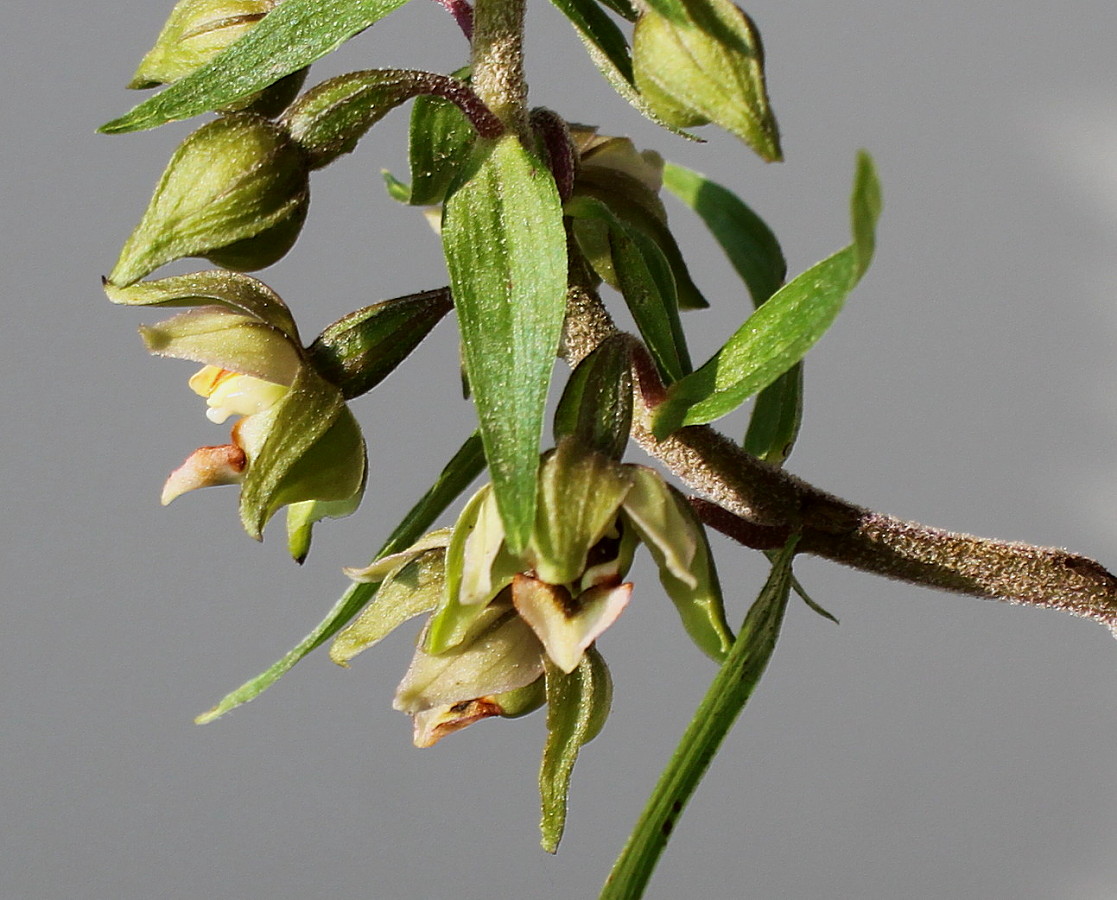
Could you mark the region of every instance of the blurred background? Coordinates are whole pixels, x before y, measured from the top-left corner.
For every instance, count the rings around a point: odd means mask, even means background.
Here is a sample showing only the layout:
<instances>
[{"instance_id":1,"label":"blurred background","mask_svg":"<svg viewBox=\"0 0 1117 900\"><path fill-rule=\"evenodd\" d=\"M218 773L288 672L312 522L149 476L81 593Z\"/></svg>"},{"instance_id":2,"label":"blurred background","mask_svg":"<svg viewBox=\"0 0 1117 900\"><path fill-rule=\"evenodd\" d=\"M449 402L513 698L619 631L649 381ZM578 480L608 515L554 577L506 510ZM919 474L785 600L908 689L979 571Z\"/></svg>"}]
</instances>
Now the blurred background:
<instances>
[{"instance_id":1,"label":"blurred background","mask_svg":"<svg viewBox=\"0 0 1117 900\"><path fill-rule=\"evenodd\" d=\"M576 767L567 834L556 858L537 848L537 772L543 717L482 723L424 752L410 747L410 722L389 705L412 648L402 632L343 671L315 653L255 702L206 727L191 718L279 657L319 620L347 584L339 568L365 562L471 429L471 408L459 398L455 327L450 319L373 395L354 404L369 440L372 480L358 515L319 527L310 560L300 569L285 557L281 520L259 546L239 530L233 489L200 492L160 509L161 481L195 446L224 439L185 384L193 366L148 358L134 330L145 314L111 307L98 287L188 122L128 137L96 136L94 129L141 98L122 89L171 8L170 0L46 4L19 0L6 6L0 63L5 82L0 252L6 286L0 337L5 593L0 645L0 896L33 900L66 898L291 900L325 895L468 900L593 897L714 671L685 638L650 569L637 567L635 602L600 644L616 679L613 717ZM537 0L529 8L531 99L702 171L737 190L775 228L795 273L848 242L847 196L857 148L873 152L884 184L885 208L875 265L808 362L806 424L789 470L862 505L951 529L1071 548L1117 566L1117 361L1117 104L1117 5L1036 0L902 4L752 0L747 7L762 31L787 162L765 166L733 138L707 128L703 146L657 131L610 92L555 9ZM836 627L795 603L766 677L683 818L646 896L732 898L1104 900L1117 894L1117 777L1109 760L1117 743L1117 643L1085 620L930 592L803 559L798 576L842 624ZM446 283L438 247L421 217L386 198L379 169L405 174L406 112L382 121L354 154L315 176L310 223L292 254L262 275L294 308L305 336L366 303ZM466 61L465 43L437 4L416 0L313 69L312 80L356 68L406 66L449 71ZM704 359L746 315L747 296L688 210L668 201L691 267L714 308L688 317L696 359ZM734 622L739 622L765 575L757 559L726 546L718 559Z\"/></svg>"}]
</instances>

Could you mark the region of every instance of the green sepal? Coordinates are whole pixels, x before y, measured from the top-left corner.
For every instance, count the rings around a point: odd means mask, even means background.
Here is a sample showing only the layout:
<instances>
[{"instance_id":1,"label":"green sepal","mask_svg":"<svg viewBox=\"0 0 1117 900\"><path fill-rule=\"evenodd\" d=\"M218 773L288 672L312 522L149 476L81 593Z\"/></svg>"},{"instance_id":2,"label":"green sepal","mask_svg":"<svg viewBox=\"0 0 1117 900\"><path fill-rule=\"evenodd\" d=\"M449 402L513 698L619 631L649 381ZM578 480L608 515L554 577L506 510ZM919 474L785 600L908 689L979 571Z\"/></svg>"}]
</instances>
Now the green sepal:
<instances>
[{"instance_id":1,"label":"green sepal","mask_svg":"<svg viewBox=\"0 0 1117 900\"><path fill-rule=\"evenodd\" d=\"M127 287L121 287L106 281L104 287L105 293L112 302L122 305L148 307L188 307L218 305L255 318L286 336L293 344L298 345L300 341L295 321L284 301L264 283L250 276L225 270L209 270L200 272L137 283Z\"/></svg>"},{"instance_id":2,"label":"green sepal","mask_svg":"<svg viewBox=\"0 0 1117 900\"><path fill-rule=\"evenodd\" d=\"M442 238L463 343L465 366L478 414L494 490L510 551L519 554L527 544L534 520L535 484L545 403L565 314L567 279L566 237L559 198L552 177L512 134L493 140L479 140L463 183L447 198L443 215Z\"/></svg>"},{"instance_id":3,"label":"green sepal","mask_svg":"<svg viewBox=\"0 0 1117 900\"><path fill-rule=\"evenodd\" d=\"M441 288L384 301L351 313L326 327L307 350L308 358L323 377L340 388L344 397L348 399L367 393L383 380L415 349L452 307L449 289Z\"/></svg>"},{"instance_id":4,"label":"green sepal","mask_svg":"<svg viewBox=\"0 0 1117 900\"><path fill-rule=\"evenodd\" d=\"M555 853L564 831L571 773L581 748L598 734L606 721L612 701L612 680L606 663L594 646L586 650L578 667L568 676L552 663L546 664L547 718L547 737L539 777L541 800L541 845L546 852Z\"/></svg>"},{"instance_id":5,"label":"green sepal","mask_svg":"<svg viewBox=\"0 0 1117 900\"><path fill-rule=\"evenodd\" d=\"M667 400L656 407L653 431L660 439L681 426L707 423L728 413L797 363L827 330L869 264L874 246L875 227L881 208L880 187L869 155L859 154L851 203L853 243L794 278L760 306L705 365L669 388Z\"/></svg>"},{"instance_id":6,"label":"green sepal","mask_svg":"<svg viewBox=\"0 0 1117 900\"><path fill-rule=\"evenodd\" d=\"M639 17L634 30L632 55L635 84L648 106L667 122L681 129L713 122L737 136L768 162L781 159L778 130L768 103L763 66L763 52L759 35L749 17L729 0L658 0Z\"/></svg>"},{"instance_id":7,"label":"green sepal","mask_svg":"<svg viewBox=\"0 0 1117 900\"><path fill-rule=\"evenodd\" d=\"M242 523L250 536L261 539L264 525L281 506L308 500L343 500L351 497L361 489L365 479L365 445L359 427L337 388L325 381L308 367L302 367L286 395L272 407L238 423L243 436L245 423L250 423L252 434L263 436L257 447L252 439L246 439L244 449L248 457L248 466L241 493L240 508Z\"/></svg>"},{"instance_id":8,"label":"green sepal","mask_svg":"<svg viewBox=\"0 0 1117 900\"><path fill-rule=\"evenodd\" d=\"M266 88L280 79L309 65L404 4L407 0L284 0L249 32L208 63L136 107L127 114L104 125L100 130L105 133L120 133L147 129L219 108Z\"/></svg>"},{"instance_id":9,"label":"green sepal","mask_svg":"<svg viewBox=\"0 0 1117 900\"><path fill-rule=\"evenodd\" d=\"M553 433L557 444L567 437L587 449L619 461L622 457L630 436L633 407L633 391L630 350L626 339L620 335L614 335L604 341L582 360L570 375L554 414Z\"/></svg>"},{"instance_id":10,"label":"green sepal","mask_svg":"<svg viewBox=\"0 0 1117 900\"><path fill-rule=\"evenodd\" d=\"M434 609L443 595L445 576L444 558L445 548L425 550L393 568L380 584L373 599L356 618L337 634L329 649L330 660L346 668L353 657L373 646L406 621Z\"/></svg>"},{"instance_id":11,"label":"green sepal","mask_svg":"<svg viewBox=\"0 0 1117 900\"><path fill-rule=\"evenodd\" d=\"M192 256L206 256L227 268L260 269L280 259L294 243L305 217L309 198L307 167L302 153L277 125L252 114L233 114L209 123L186 138L172 157L139 224L130 235L108 280L117 285L128 286L171 260Z\"/></svg>"},{"instance_id":12,"label":"green sepal","mask_svg":"<svg viewBox=\"0 0 1117 900\"><path fill-rule=\"evenodd\" d=\"M470 158L476 135L476 131L456 104L442 98L428 95L417 98L412 108L409 132L408 156L411 179L410 193L405 202L415 206L435 205L443 202L448 191ZM466 82L469 70L465 68L454 73L454 77Z\"/></svg>"},{"instance_id":13,"label":"green sepal","mask_svg":"<svg viewBox=\"0 0 1117 900\"><path fill-rule=\"evenodd\" d=\"M652 469L633 465L633 485L624 503L624 511L657 564L662 585L675 605L685 629L697 647L717 662L723 661L734 640L725 616L723 599L711 552L702 526L681 494L665 483Z\"/></svg>"},{"instance_id":14,"label":"green sepal","mask_svg":"<svg viewBox=\"0 0 1117 900\"><path fill-rule=\"evenodd\" d=\"M195 724L207 724L254 698L270 687L307 655L338 632L366 605L375 593L378 584L358 582L351 585L316 626L286 654L266 669L224 696L215 706L195 718ZM400 522L377 554L378 558L402 551L413 544L482 471L484 466L483 449L479 434L473 433L463 444L444 468L433 484Z\"/></svg>"},{"instance_id":15,"label":"green sepal","mask_svg":"<svg viewBox=\"0 0 1117 900\"><path fill-rule=\"evenodd\" d=\"M503 527L493 499L491 485L485 485L466 503L455 524L448 545L446 559L447 578L445 596L430 621L424 635L424 647L427 652L437 654L461 643L487 606L512 579L522 566L505 552Z\"/></svg>"},{"instance_id":16,"label":"green sepal","mask_svg":"<svg viewBox=\"0 0 1117 900\"><path fill-rule=\"evenodd\" d=\"M610 532L631 485L631 467L622 466L610 457L589 451L572 437L560 440L555 450L546 455L539 472L539 490L535 527L531 537L529 558L538 578L552 585L568 585L577 581L585 570L590 550Z\"/></svg>"},{"instance_id":17,"label":"green sepal","mask_svg":"<svg viewBox=\"0 0 1117 900\"><path fill-rule=\"evenodd\" d=\"M710 305L693 280L677 243L668 226L666 211L658 195L639 179L620 171L602 166L585 165L581 169L575 182L574 197L590 197L601 202L619 219L646 236L656 245L668 262L675 282L679 309L704 309Z\"/></svg>"},{"instance_id":18,"label":"green sepal","mask_svg":"<svg viewBox=\"0 0 1117 900\"><path fill-rule=\"evenodd\" d=\"M349 497L338 500L307 500L290 504L287 508L286 522L288 539L288 552L295 561L302 565L309 553L312 541L314 525L326 518L343 518L352 514L359 508L367 482L367 465L364 469L364 480L358 489Z\"/></svg>"},{"instance_id":19,"label":"green sepal","mask_svg":"<svg viewBox=\"0 0 1117 900\"><path fill-rule=\"evenodd\" d=\"M187 360L256 377L276 384L291 385L303 363L299 348L282 332L255 319L214 306L188 310L158 324L141 326L140 333L148 350L155 355Z\"/></svg>"},{"instance_id":20,"label":"green sepal","mask_svg":"<svg viewBox=\"0 0 1117 900\"><path fill-rule=\"evenodd\" d=\"M430 653L421 639L410 667L399 686L393 705L395 709L411 714L434 707L505 693L531 684L543 672L542 648L531 630L508 605L494 604L486 607L457 645L439 653Z\"/></svg>"}]
</instances>

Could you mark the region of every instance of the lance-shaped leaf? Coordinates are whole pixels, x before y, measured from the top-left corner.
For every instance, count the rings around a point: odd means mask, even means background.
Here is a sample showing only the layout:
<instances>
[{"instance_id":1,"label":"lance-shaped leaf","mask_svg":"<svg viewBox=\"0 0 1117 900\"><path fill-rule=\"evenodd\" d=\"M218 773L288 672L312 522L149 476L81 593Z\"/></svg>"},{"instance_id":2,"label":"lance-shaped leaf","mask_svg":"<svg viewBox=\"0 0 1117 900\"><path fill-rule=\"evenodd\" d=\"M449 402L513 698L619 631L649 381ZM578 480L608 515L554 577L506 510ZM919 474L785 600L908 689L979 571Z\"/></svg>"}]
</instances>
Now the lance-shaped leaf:
<instances>
[{"instance_id":1,"label":"lance-shaped leaf","mask_svg":"<svg viewBox=\"0 0 1117 900\"><path fill-rule=\"evenodd\" d=\"M366 393L376 386L410 354L450 309L452 304L448 289L443 288L383 301L354 312L327 326L308 349L308 357L321 375L340 388L347 399Z\"/></svg>"},{"instance_id":2,"label":"lance-shaped leaf","mask_svg":"<svg viewBox=\"0 0 1117 900\"><path fill-rule=\"evenodd\" d=\"M574 219L574 232L580 247L597 271L622 294L665 382L677 381L692 370L679 315L675 282L666 259L654 241L613 214L605 204L589 197L576 197L566 205L566 210Z\"/></svg>"},{"instance_id":3,"label":"lance-shaped leaf","mask_svg":"<svg viewBox=\"0 0 1117 900\"><path fill-rule=\"evenodd\" d=\"M787 271L787 265L777 238L765 222L734 193L697 172L668 161L663 168L663 185L698 214L718 242L737 273L748 287L755 306L762 304L783 284Z\"/></svg>"},{"instance_id":4,"label":"lance-shaped leaf","mask_svg":"<svg viewBox=\"0 0 1117 900\"><path fill-rule=\"evenodd\" d=\"M378 69L354 72L328 80L308 91L286 111L282 119L292 138L307 152L313 169L325 166L339 156L352 151L367 131L390 111L411 98L423 95L436 95L454 104L468 116L469 126L492 138L503 132L503 124L480 100L466 82L452 77L419 70Z\"/></svg>"},{"instance_id":5,"label":"lance-shaped leaf","mask_svg":"<svg viewBox=\"0 0 1117 900\"><path fill-rule=\"evenodd\" d=\"M673 753L611 873L599 900L626 900L640 896L687 803L761 678L772 655L782 624L793 579L791 568L795 543L794 538L774 560L769 577L747 616L730 653L720 669Z\"/></svg>"},{"instance_id":6,"label":"lance-shaped leaf","mask_svg":"<svg viewBox=\"0 0 1117 900\"><path fill-rule=\"evenodd\" d=\"M778 290L786 277L786 262L777 239L765 222L734 193L696 172L668 162L664 169L664 185L699 215L716 239L736 271L748 287L755 306L759 306ZM803 376L801 364L796 364L760 392L754 404L743 446L749 453L779 466L789 455L799 431L803 404Z\"/></svg>"},{"instance_id":7,"label":"lance-shaped leaf","mask_svg":"<svg viewBox=\"0 0 1117 900\"><path fill-rule=\"evenodd\" d=\"M462 336L465 366L478 414L497 504L505 527L509 551L519 553L526 546L534 520L536 474L545 403L564 318L567 280L566 243L560 201L552 178L511 133L493 141L479 140L467 179L446 201L442 228L444 249Z\"/></svg>"},{"instance_id":8,"label":"lance-shaped leaf","mask_svg":"<svg viewBox=\"0 0 1117 900\"><path fill-rule=\"evenodd\" d=\"M272 685L308 654L332 637L359 613L375 594L378 583L357 582L352 584L317 625L285 655L265 670L226 695L213 708L195 718L196 724L206 724L254 698ZM465 442L446 466L434 483L394 530L377 555L378 559L402 551L414 543L483 470L484 458L480 436L474 432Z\"/></svg>"},{"instance_id":9,"label":"lance-shaped leaf","mask_svg":"<svg viewBox=\"0 0 1117 900\"><path fill-rule=\"evenodd\" d=\"M615 460L620 460L629 439L632 417L632 394L631 357L627 341L622 335L614 335L604 341L579 363L568 380L554 415L553 432L557 443L569 437L582 446Z\"/></svg>"},{"instance_id":10,"label":"lance-shaped leaf","mask_svg":"<svg viewBox=\"0 0 1117 900\"><path fill-rule=\"evenodd\" d=\"M612 683L608 667L598 651L592 645L583 655L578 667L568 675L553 665L546 666L546 682L548 706L547 723L548 734L540 770L541 814L541 845L546 852L555 853L564 830L571 773L581 748L599 733L608 715L612 696Z\"/></svg>"},{"instance_id":11,"label":"lance-shaped leaf","mask_svg":"<svg viewBox=\"0 0 1117 900\"><path fill-rule=\"evenodd\" d=\"M853 243L797 276L757 309L714 356L698 370L670 387L667 400L656 409L654 431L661 438L680 426L707 423L726 414L772 382L801 359L833 322L850 292L860 280L872 256L876 223L881 209L880 187L869 155L862 153L858 158L851 204Z\"/></svg>"},{"instance_id":12,"label":"lance-shaped leaf","mask_svg":"<svg viewBox=\"0 0 1117 900\"><path fill-rule=\"evenodd\" d=\"M636 85L650 108L669 124L682 128L714 122L740 138L768 161L781 159L777 126L767 102L760 36L750 19L731 0L657 0L637 21L633 38L633 65Z\"/></svg>"},{"instance_id":13,"label":"lance-shaped leaf","mask_svg":"<svg viewBox=\"0 0 1117 900\"><path fill-rule=\"evenodd\" d=\"M222 107L242 97L252 94L301 69L336 49L346 41L404 4L407 0L284 0L251 30L210 62L136 107L126 115L102 126L102 133L119 133L147 129Z\"/></svg>"}]
</instances>

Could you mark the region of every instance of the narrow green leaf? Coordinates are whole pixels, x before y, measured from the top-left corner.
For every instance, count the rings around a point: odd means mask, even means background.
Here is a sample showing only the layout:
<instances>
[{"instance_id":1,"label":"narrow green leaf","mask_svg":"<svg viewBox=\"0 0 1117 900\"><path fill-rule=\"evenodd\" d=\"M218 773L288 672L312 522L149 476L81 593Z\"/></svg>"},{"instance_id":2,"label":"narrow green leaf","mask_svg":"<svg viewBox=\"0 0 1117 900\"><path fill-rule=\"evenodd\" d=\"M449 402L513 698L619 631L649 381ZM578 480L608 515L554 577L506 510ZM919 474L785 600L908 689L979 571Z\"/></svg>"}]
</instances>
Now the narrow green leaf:
<instances>
[{"instance_id":1,"label":"narrow green leaf","mask_svg":"<svg viewBox=\"0 0 1117 900\"><path fill-rule=\"evenodd\" d=\"M483 470L484 462L482 443L478 434L474 433L466 441L443 470L433 485L407 514L376 555L377 559L403 550L415 543L451 503L456 499ZM353 583L319 624L287 654L263 672L228 694L216 706L194 719L197 724L208 723L254 698L273 684L310 652L331 638L363 608L375 594L378 583Z\"/></svg>"},{"instance_id":2,"label":"narrow green leaf","mask_svg":"<svg viewBox=\"0 0 1117 900\"><path fill-rule=\"evenodd\" d=\"M621 335L614 335L604 341L581 361L571 374L555 412L553 430L556 445L569 436L580 445L620 461L628 442L632 418L632 395L631 358L626 339Z\"/></svg>"},{"instance_id":3,"label":"narrow green leaf","mask_svg":"<svg viewBox=\"0 0 1117 900\"><path fill-rule=\"evenodd\" d=\"M664 185L701 217L748 288L754 304L758 306L770 298L785 281L787 265L777 238L765 222L732 192L695 171L667 162L664 171ZM760 392L754 405L744 443L745 449L754 455L776 465L782 464L789 454L797 437L802 416L802 368L797 364Z\"/></svg>"},{"instance_id":4,"label":"narrow green leaf","mask_svg":"<svg viewBox=\"0 0 1117 900\"><path fill-rule=\"evenodd\" d=\"M787 604L792 580L791 567L795 542L794 538L775 559L769 577L748 614L728 656L715 677L675 750L605 884L598 900L637 900L642 894L656 864L685 806L765 671L777 641Z\"/></svg>"},{"instance_id":5,"label":"narrow green leaf","mask_svg":"<svg viewBox=\"0 0 1117 900\"><path fill-rule=\"evenodd\" d=\"M668 161L664 168L664 186L699 215L724 251L731 264L747 286L756 306L764 302L783 284L788 268L777 238L764 221L735 194L699 173Z\"/></svg>"},{"instance_id":6,"label":"narrow green leaf","mask_svg":"<svg viewBox=\"0 0 1117 900\"><path fill-rule=\"evenodd\" d=\"M599 270L623 296L665 382L669 383L679 380L692 370L679 317L675 284L668 262L654 241L621 220L602 201L579 195L566 204L566 212L575 218L574 232L583 250ZM605 223L604 241L596 242L599 237L595 231L578 227L587 220Z\"/></svg>"},{"instance_id":7,"label":"narrow green leaf","mask_svg":"<svg viewBox=\"0 0 1117 900\"><path fill-rule=\"evenodd\" d=\"M131 306L184 307L220 305L256 318L281 332L294 344L300 344L297 327L293 317L283 300L264 283L248 275L221 269L200 272L137 283L127 287L119 287L106 280L104 287L107 296L114 303Z\"/></svg>"},{"instance_id":8,"label":"narrow green leaf","mask_svg":"<svg viewBox=\"0 0 1117 900\"><path fill-rule=\"evenodd\" d=\"M535 484L545 403L565 313L567 277L566 240L561 204L552 177L511 133L495 140L478 140L468 179L448 198L444 208L442 237L462 338L465 366L478 414L495 496L505 526L509 552L521 553L529 539L534 518Z\"/></svg>"},{"instance_id":9,"label":"narrow green leaf","mask_svg":"<svg viewBox=\"0 0 1117 900\"><path fill-rule=\"evenodd\" d=\"M876 223L880 210L880 188L869 156L859 155L851 204L853 243L797 276L757 309L706 364L669 388L668 399L656 409L655 434L661 438L680 426L707 423L732 411L749 397L763 389L800 360L830 326L871 260Z\"/></svg>"},{"instance_id":10,"label":"narrow green leaf","mask_svg":"<svg viewBox=\"0 0 1117 900\"><path fill-rule=\"evenodd\" d=\"M570 777L580 749L599 733L607 717L611 703L612 683L607 665L595 647L591 646L586 650L578 667L568 676L549 661L546 667L546 688L548 705L547 722L548 734L540 770L541 814L541 845L546 852L555 853L564 831Z\"/></svg>"},{"instance_id":11,"label":"narrow green leaf","mask_svg":"<svg viewBox=\"0 0 1117 900\"><path fill-rule=\"evenodd\" d=\"M798 436L803 415L803 366L801 362L795 364L759 393L753 407L743 445L747 452L774 465L780 466L786 461Z\"/></svg>"},{"instance_id":12,"label":"narrow green leaf","mask_svg":"<svg viewBox=\"0 0 1117 900\"><path fill-rule=\"evenodd\" d=\"M120 133L148 129L215 109L260 90L335 50L346 41L404 4L407 0L284 0L247 33L209 63L137 106L127 114L100 127L103 133Z\"/></svg>"}]
</instances>

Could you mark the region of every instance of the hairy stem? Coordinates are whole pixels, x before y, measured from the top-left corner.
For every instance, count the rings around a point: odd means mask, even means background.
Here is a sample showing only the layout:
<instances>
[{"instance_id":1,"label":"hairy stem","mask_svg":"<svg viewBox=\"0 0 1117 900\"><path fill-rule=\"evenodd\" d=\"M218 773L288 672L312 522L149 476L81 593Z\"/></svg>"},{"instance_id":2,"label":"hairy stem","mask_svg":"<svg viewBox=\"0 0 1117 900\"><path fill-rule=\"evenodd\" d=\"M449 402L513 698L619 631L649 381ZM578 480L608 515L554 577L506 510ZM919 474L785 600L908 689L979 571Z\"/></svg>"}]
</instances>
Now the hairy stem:
<instances>
[{"instance_id":1,"label":"hairy stem","mask_svg":"<svg viewBox=\"0 0 1117 900\"><path fill-rule=\"evenodd\" d=\"M712 526L753 547L758 535L779 534L780 530L801 535L797 551L820 556L863 571L947 591L1060 610L1105 624L1117 635L1117 578L1094 560L1059 549L989 539L944 531L862 508L819 489L746 453L742 448L708 426L683 427L660 442L649 431L650 414L663 387L648 383L647 372L637 365L637 400L632 435L639 445L703 497L731 516L702 515ZM573 365L616 330L595 291L583 286L571 289L563 348L564 357Z\"/></svg>"},{"instance_id":2,"label":"hairy stem","mask_svg":"<svg viewBox=\"0 0 1117 900\"><path fill-rule=\"evenodd\" d=\"M523 60L524 0L476 0L473 11L472 62L472 85L481 100L509 128L524 136L527 132L527 115L526 108L527 88L524 76Z\"/></svg>"}]
</instances>

